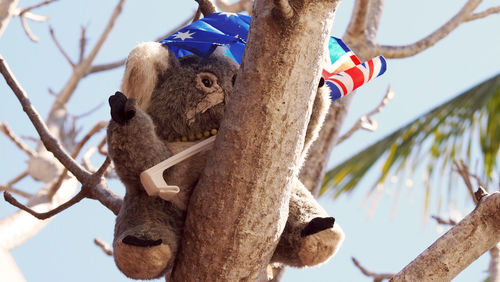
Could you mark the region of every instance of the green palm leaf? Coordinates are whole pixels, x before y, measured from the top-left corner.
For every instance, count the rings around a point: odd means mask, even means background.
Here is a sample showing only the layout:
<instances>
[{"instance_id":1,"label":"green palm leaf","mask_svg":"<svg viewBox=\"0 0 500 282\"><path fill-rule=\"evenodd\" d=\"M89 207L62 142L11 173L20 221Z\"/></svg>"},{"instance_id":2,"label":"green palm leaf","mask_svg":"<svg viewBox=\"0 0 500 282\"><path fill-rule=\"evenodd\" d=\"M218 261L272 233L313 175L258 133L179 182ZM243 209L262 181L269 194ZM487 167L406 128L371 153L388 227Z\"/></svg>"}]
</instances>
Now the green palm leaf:
<instances>
[{"instance_id":1,"label":"green palm leaf","mask_svg":"<svg viewBox=\"0 0 500 282\"><path fill-rule=\"evenodd\" d=\"M476 129L479 128L479 144L482 152L484 175L489 177L495 168L500 142L500 73L439 106L436 107L340 164L327 172L323 181L320 195L328 191L333 191L335 198L343 193L352 191L378 159L385 157L381 173L376 183L383 183L389 174L399 174L406 168L413 172L423 159L428 159L427 170L430 178L438 165L442 165L442 172L452 164L457 157L470 159L472 145L474 141Z\"/></svg>"}]
</instances>

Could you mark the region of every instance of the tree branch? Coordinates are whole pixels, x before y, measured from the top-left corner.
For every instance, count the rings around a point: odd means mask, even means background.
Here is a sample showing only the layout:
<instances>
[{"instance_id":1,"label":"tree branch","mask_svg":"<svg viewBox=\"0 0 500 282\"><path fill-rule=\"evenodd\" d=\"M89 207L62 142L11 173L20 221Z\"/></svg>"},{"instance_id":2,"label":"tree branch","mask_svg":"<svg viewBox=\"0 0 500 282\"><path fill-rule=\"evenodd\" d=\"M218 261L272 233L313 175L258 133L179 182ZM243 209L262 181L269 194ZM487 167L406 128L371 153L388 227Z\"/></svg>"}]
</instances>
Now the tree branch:
<instances>
[{"instance_id":1,"label":"tree branch","mask_svg":"<svg viewBox=\"0 0 500 282\"><path fill-rule=\"evenodd\" d=\"M388 58L399 58L410 57L423 51L432 46L445 37L458 27L461 24L467 21L471 16L477 7L483 0L468 0L462 9L447 22L442 26L424 38L412 44L401 46L378 46L374 52L379 53Z\"/></svg>"},{"instance_id":2,"label":"tree branch","mask_svg":"<svg viewBox=\"0 0 500 282\"><path fill-rule=\"evenodd\" d=\"M389 281L431 281L437 277L441 280L446 281L450 281L459 273L482 254L495 246L500 240L500 192L495 192L482 198L475 209L455 226L442 236Z\"/></svg>"},{"instance_id":3,"label":"tree branch","mask_svg":"<svg viewBox=\"0 0 500 282\"><path fill-rule=\"evenodd\" d=\"M471 14L469 17L467 17L465 21L471 21L486 17L493 14L500 13L500 6L495 6L497 7L492 7L484 11Z\"/></svg>"},{"instance_id":4,"label":"tree branch","mask_svg":"<svg viewBox=\"0 0 500 282\"><path fill-rule=\"evenodd\" d=\"M386 105L394 98L394 93L389 86L384 96L379 104L371 111L367 113L360 117L352 127L345 133L337 139L336 144L337 145L341 143L351 137L354 133L360 129L371 131L376 131L378 127L377 122L371 117L374 115L381 112Z\"/></svg>"},{"instance_id":5,"label":"tree branch","mask_svg":"<svg viewBox=\"0 0 500 282\"><path fill-rule=\"evenodd\" d=\"M6 123L2 122L0 122L0 131L2 131L11 141L15 143L15 145L29 156L31 157L35 156L36 153L20 138L14 133L13 132Z\"/></svg>"},{"instance_id":6,"label":"tree branch","mask_svg":"<svg viewBox=\"0 0 500 282\"><path fill-rule=\"evenodd\" d=\"M359 41L366 41L364 37L367 35L365 33L367 22L368 5L370 0L355 0L354 7L352 12L350 21L346 30L346 34L349 34L349 38L357 38L362 39Z\"/></svg>"},{"instance_id":7,"label":"tree branch","mask_svg":"<svg viewBox=\"0 0 500 282\"><path fill-rule=\"evenodd\" d=\"M212 2L211 0L194 0L199 3L199 8L204 16L217 12L217 10L215 6Z\"/></svg>"},{"instance_id":8,"label":"tree branch","mask_svg":"<svg viewBox=\"0 0 500 282\"><path fill-rule=\"evenodd\" d=\"M103 252L109 256L113 256L113 252L109 244L105 242L99 238L94 238L94 242Z\"/></svg>"},{"instance_id":9,"label":"tree branch","mask_svg":"<svg viewBox=\"0 0 500 282\"><path fill-rule=\"evenodd\" d=\"M230 281L249 280L253 281L265 279L267 264L270 260L288 216L288 204L293 180L296 173L307 124L307 111L312 105L320 76L321 64L333 21L334 12L338 1L326 1L302 0L293 19L284 23L272 15L273 1L256 1L248 39L242 64L214 146L214 152L210 154L204 171L190 199L181 247L172 275L172 281L219 280ZM304 47L308 50L308 56L300 55ZM279 68L280 72L270 72Z\"/></svg>"},{"instance_id":10,"label":"tree branch","mask_svg":"<svg viewBox=\"0 0 500 282\"><path fill-rule=\"evenodd\" d=\"M366 276L373 278L373 280L374 282L378 282L382 281L386 279L390 279L394 274L395 273L375 273L368 270L362 266L356 258L352 257L352 261L357 268Z\"/></svg>"}]
</instances>

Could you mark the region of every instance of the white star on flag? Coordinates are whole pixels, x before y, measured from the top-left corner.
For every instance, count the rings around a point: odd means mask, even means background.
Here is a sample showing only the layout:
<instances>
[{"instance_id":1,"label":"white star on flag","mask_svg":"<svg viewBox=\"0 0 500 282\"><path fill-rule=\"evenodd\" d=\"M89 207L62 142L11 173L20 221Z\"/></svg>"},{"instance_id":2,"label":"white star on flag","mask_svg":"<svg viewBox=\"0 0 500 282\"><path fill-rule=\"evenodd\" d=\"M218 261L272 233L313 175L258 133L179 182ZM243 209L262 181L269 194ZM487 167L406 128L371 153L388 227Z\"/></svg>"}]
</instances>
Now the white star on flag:
<instances>
[{"instance_id":1,"label":"white star on flag","mask_svg":"<svg viewBox=\"0 0 500 282\"><path fill-rule=\"evenodd\" d=\"M225 15L226 17L237 16L237 15L236 13L224 12L220 12L219 15Z\"/></svg>"},{"instance_id":2,"label":"white star on flag","mask_svg":"<svg viewBox=\"0 0 500 282\"><path fill-rule=\"evenodd\" d=\"M185 32L180 32L180 31L176 34L174 35L174 39L180 39L184 41L186 39L193 39L192 35L196 34L194 33L195 32L191 33L190 32L189 30L188 30Z\"/></svg>"}]
</instances>

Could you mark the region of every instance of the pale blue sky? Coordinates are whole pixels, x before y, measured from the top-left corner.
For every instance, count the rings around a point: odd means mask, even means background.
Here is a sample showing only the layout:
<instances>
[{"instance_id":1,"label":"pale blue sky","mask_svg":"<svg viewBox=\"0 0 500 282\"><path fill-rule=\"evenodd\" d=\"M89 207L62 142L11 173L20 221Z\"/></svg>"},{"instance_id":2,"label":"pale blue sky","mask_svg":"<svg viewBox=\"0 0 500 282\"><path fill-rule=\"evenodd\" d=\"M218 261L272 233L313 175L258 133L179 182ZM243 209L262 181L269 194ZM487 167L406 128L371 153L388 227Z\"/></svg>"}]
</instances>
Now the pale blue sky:
<instances>
[{"instance_id":1,"label":"pale blue sky","mask_svg":"<svg viewBox=\"0 0 500 282\"><path fill-rule=\"evenodd\" d=\"M376 133L361 132L334 150L331 165L339 162L432 107L500 72L500 14L488 18L464 24L432 48L412 58L388 61L388 70L385 75L360 89L353 100L351 111L343 129L348 128L359 116L372 109L384 94L389 83L397 96L377 118L379 129ZM339 197L335 202L327 196L321 197L321 203L345 230L347 238L339 253L328 263L320 267L304 270L287 270L284 281L369 281L353 265L349 257L354 256L370 270L384 272L398 271L439 236L433 221L422 224L423 187L418 174L412 190L407 189L401 194L396 217L391 219L394 187L387 187L372 219L366 217L370 203L362 203L376 176L376 171L372 171L368 179L364 180L353 195ZM56 217L40 234L12 252L27 281L129 281L116 268L112 259L101 252L93 243L94 236L111 243L114 223L114 215L95 201L85 200ZM30 27L42 40L37 44L30 42L22 31L19 19L14 19L0 39L0 51L40 112L45 117L53 100L46 89L58 91L69 77L70 67L59 54L49 36L47 24L31 22ZM153 40L190 16L196 7L195 1L128 1L109 39L97 59L98 64L123 58L139 42ZM405 44L413 42L430 33L460 9L465 0L441 0L405 1L387 0L379 34L381 44ZM59 40L71 57L76 58L81 25L87 26L90 50L117 1L105 1L61 0L36 12L51 16L50 22ZM123 69L118 69L89 77L82 81L69 105L70 112L77 115L86 112L103 102L118 89ZM35 136L34 130L12 93L0 78L0 91L3 101L0 105L0 121L6 121L18 135ZM25 168L26 157L4 136L0 135L1 156L0 169L0 183L6 182ZM455 281L483 281L488 261L487 254L457 277ZM332 35L342 37L352 9L352 1L343 1L337 13ZM100 120L109 119L109 110L106 103L97 112L79 122L86 130ZM462 213L473 208L459 185L456 206ZM18 187L35 192L42 184L24 180ZM0 200L0 217L11 214L15 209ZM123 193L122 184L113 180L109 186L118 193ZM498 0L486 0L480 10L498 4ZM20 5L27 6L40 1L22 0ZM103 137L97 137L91 143L95 144ZM435 211L436 203L431 203L431 211ZM440 193L436 186L432 193Z\"/></svg>"}]
</instances>

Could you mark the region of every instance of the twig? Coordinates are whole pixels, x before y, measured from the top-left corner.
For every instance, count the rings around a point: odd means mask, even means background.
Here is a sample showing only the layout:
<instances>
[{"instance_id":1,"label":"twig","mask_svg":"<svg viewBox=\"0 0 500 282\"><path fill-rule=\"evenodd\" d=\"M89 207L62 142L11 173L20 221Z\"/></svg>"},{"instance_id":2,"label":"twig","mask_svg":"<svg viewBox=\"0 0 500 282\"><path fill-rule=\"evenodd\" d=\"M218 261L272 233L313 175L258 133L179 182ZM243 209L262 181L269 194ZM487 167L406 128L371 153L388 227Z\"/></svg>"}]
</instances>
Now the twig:
<instances>
[{"instance_id":1,"label":"twig","mask_svg":"<svg viewBox=\"0 0 500 282\"><path fill-rule=\"evenodd\" d=\"M432 218L435 219L438 224L444 225L448 225L453 226L457 224L457 222L451 218L446 220L438 216L433 215Z\"/></svg>"},{"instance_id":2,"label":"twig","mask_svg":"<svg viewBox=\"0 0 500 282\"><path fill-rule=\"evenodd\" d=\"M39 42L39 38L32 32L28 24L24 15L20 15L20 18L23 29L25 33L31 41L35 42L35 43Z\"/></svg>"},{"instance_id":3,"label":"twig","mask_svg":"<svg viewBox=\"0 0 500 282\"><path fill-rule=\"evenodd\" d=\"M8 182L7 182L6 186L8 187L13 185L18 182L24 178L29 175L28 171L25 171Z\"/></svg>"},{"instance_id":4,"label":"twig","mask_svg":"<svg viewBox=\"0 0 500 282\"><path fill-rule=\"evenodd\" d=\"M242 0L235 2L231 4L226 0L216 0L215 2L218 8L225 12L238 13L244 11L248 12L249 15L253 14L252 13L253 0Z\"/></svg>"},{"instance_id":5,"label":"twig","mask_svg":"<svg viewBox=\"0 0 500 282\"><path fill-rule=\"evenodd\" d=\"M381 54L387 58L399 58L410 57L423 51L432 46L445 37L458 27L462 23L491 14L496 11L496 7L484 14L483 12L475 14L473 12L483 0L468 0L461 10L456 14L446 23L424 38L408 45L402 46L379 46L373 50Z\"/></svg>"},{"instance_id":6,"label":"twig","mask_svg":"<svg viewBox=\"0 0 500 282\"><path fill-rule=\"evenodd\" d=\"M92 63L100 50L102 46L108 37L118 17L121 13L124 4L127 0L120 0L114 9L110 18L107 23L106 27L98 39L96 43L86 58L79 64L74 68L73 74L58 95L56 100L51 109L49 115L50 118L55 111L56 110L62 108L67 103L77 86L79 82L88 72L90 68Z\"/></svg>"},{"instance_id":7,"label":"twig","mask_svg":"<svg viewBox=\"0 0 500 282\"><path fill-rule=\"evenodd\" d=\"M6 186L0 185L0 191L5 191L19 195L26 198L31 198L33 195L29 193L23 191L10 186Z\"/></svg>"},{"instance_id":8,"label":"twig","mask_svg":"<svg viewBox=\"0 0 500 282\"><path fill-rule=\"evenodd\" d=\"M47 21L48 17L36 15L35 15L29 12L32 10L38 8L42 6L47 5L55 1L56 0L49 0L23 9L19 9L17 13L20 18L22 26L28 38L34 42L39 42L39 38L32 32L27 22L26 23L26 19L30 19L36 21Z\"/></svg>"},{"instance_id":9,"label":"twig","mask_svg":"<svg viewBox=\"0 0 500 282\"><path fill-rule=\"evenodd\" d=\"M107 140L105 136L101 141L98 146L98 149L99 153L103 155L107 155L108 153L108 152L104 150L104 146L107 144Z\"/></svg>"},{"instance_id":10,"label":"twig","mask_svg":"<svg viewBox=\"0 0 500 282\"><path fill-rule=\"evenodd\" d=\"M355 266L365 275L374 279L373 281L376 282L382 281L385 279L391 279L394 274L395 273L375 273L368 270L362 266L356 258L353 257L351 258Z\"/></svg>"},{"instance_id":11,"label":"twig","mask_svg":"<svg viewBox=\"0 0 500 282\"><path fill-rule=\"evenodd\" d=\"M86 32L86 28L83 26L81 26L81 30L80 47L79 58L78 63L81 64L84 58L85 53L85 49L87 41L87 40L85 36Z\"/></svg>"},{"instance_id":12,"label":"twig","mask_svg":"<svg viewBox=\"0 0 500 282\"><path fill-rule=\"evenodd\" d=\"M126 62L126 58L122 59L114 62L96 65L91 67L87 73L84 75L86 76L93 73L110 70L113 69L123 66ZM181 28L190 23L195 16L197 12L195 10L195 14L187 19L179 25L167 33L155 39L156 42L158 42L169 36Z\"/></svg>"},{"instance_id":13,"label":"twig","mask_svg":"<svg viewBox=\"0 0 500 282\"><path fill-rule=\"evenodd\" d=\"M71 155L72 158L76 158L85 144L87 143L90 138L102 129L107 126L107 122L103 121L102 121L94 125L94 126L76 145ZM60 187L63 182L64 179L67 175L68 170L65 168L61 174L58 179L50 189L47 196L50 200L52 198Z\"/></svg>"},{"instance_id":14,"label":"twig","mask_svg":"<svg viewBox=\"0 0 500 282\"><path fill-rule=\"evenodd\" d=\"M41 3L30 6L27 7L21 10L20 14L22 14L30 11L34 9L36 9L49 4L58 0L47 0L42 2Z\"/></svg>"},{"instance_id":15,"label":"twig","mask_svg":"<svg viewBox=\"0 0 500 282\"><path fill-rule=\"evenodd\" d=\"M459 173L463 180L469 193L473 200L476 205L478 203L476 198L474 195L474 188L470 180L470 175L468 167L463 161L458 162L454 160L455 170L458 174Z\"/></svg>"},{"instance_id":16,"label":"twig","mask_svg":"<svg viewBox=\"0 0 500 282\"><path fill-rule=\"evenodd\" d=\"M279 11L281 16L286 19L293 17L294 13L293 9L290 5L288 1L289 0L274 0L274 4L276 9Z\"/></svg>"},{"instance_id":17,"label":"twig","mask_svg":"<svg viewBox=\"0 0 500 282\"><path fill-rule=\"evenodd\" d=\"M16 146L24 152L31 157L35 156L36 154L24 141L12 132L12 131L5 122L0 122L0 131L2 131L10 140L16 144Z\"/></svg>"},{"instance_id":18,"label":"twig","mask_svg":"<svg viewBox=\"0 0 500 282\"><path fill-rule=\"evenodd\" d=\"M57 48L66 60L71 66L73 68L75 68L75 64L71 59L67 53L66 53L61 45L55 36L54 30L53 30L52 26L49 26L49 32L51 37Z\"/></svg>"},{"instance_id":19,"label":"twig","mask_svg":"<svg viewBox=\"0 0 500 282\"><path fill-rule=\"evenodd\" d=\"M94 243L106 254L110 256L114 255L113 254L113 252L109 244L105 242L99 238L94 238Z\"/></svg>"},{"instance_id":20,"label":"twig","mask_svg":"<svg viewBox=\"0 0 500 282\"><path fill-rule=\"evenodd\" d=\"M352 13L351 19L348 26L346 30L349 35L353 37L366 36L365 32L367 23L367 16L369 5L369 0L356 0L354 6Z\"/></svg>"},{"instance_id":21,"label":"twig","mask_svg":"<svg viewBox=\"0 0 500 282\"><path fill-rule=\"evenodd\" d=\"M194 22L200 19L202 15L200 7L199 6L195 13L194 18L193 16L192 22Z\"/></svg>"},{"instance_id":22,"label":"twig","mask_svg":"<svg viewBox=\"0 0 500 282\"><path fill-rule=\"evenodd\" d=\"M469 17L467 17L465 21L472 21L478 19L483 18L492 14L499 13L500 13L500 6L495 6L497 7L492 7L484 11L471 14Z\"/></svg>"},{"instance_id":23,"label":"twig","mask_svg":"<svg viewBox=\"0 0 500 282\"><path fill-rule=\"evenodd\" d=\"M337 145L341 143L351 137L354 133L360 129L368 130L369 131L373 131L377 130L378 126L377 122L371 117L376 114L381 112L386 105L394 98L394 93L390 86L389 86L383 98L379 104L371 111L360 117L352 127L347 132L337 139Z\"/></svg>"},{"instance_id":24,"label":"twig","mask_svg":"<svg viewBox=\"0 0 500 282\"><path fill-rule=\"evenodd\" d=\"M212 2L211 0L194 0L199 3L199 7L204 16L217 12L217 10L215 6Z\"/></svg>"}]
</instances>

